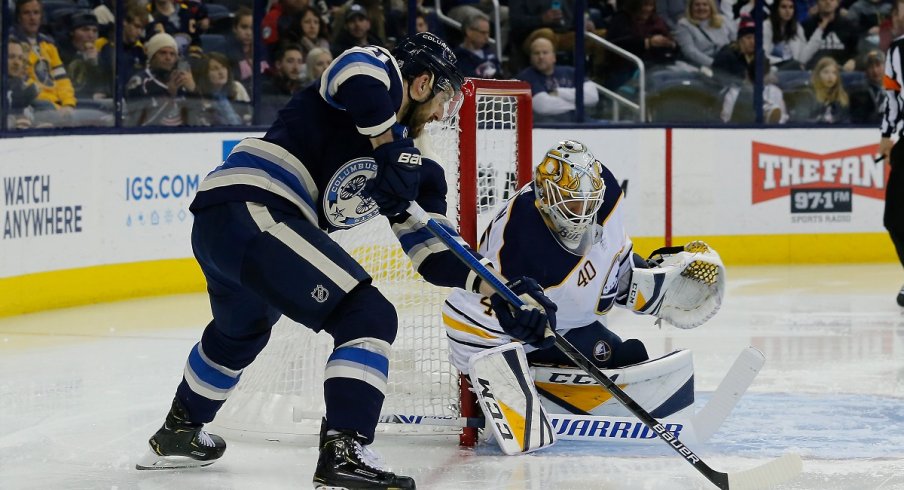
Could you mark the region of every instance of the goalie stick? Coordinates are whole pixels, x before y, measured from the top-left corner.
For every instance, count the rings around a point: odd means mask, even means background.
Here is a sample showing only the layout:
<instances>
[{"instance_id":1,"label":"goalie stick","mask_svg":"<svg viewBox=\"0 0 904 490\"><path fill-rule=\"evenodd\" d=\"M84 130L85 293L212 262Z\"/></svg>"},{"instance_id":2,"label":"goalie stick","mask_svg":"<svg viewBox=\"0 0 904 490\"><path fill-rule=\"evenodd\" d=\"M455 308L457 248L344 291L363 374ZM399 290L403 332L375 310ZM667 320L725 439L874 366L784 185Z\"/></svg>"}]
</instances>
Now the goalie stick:
<instances>
[{"instance_id":1,"label":"goalie stick","mask_svg":"<svg viewBox=\"0 0 904 490\"><path fill-rule=\"evenodd\" d=\"M654 418L575 348L570 342L557 332L553 332L556 347L598 382L615 398L706 478L720 489L752 489L768 487L788 480L798 475L803 467L799 454L790 453L764 464L745 471L730 473L720 472L713 469ZM422 224L447 246L461 260L483 280L512 305L518 308L524 306L523 301L461 245L437 222L431 218L416 202L412 202L407 211L413 218Z\"/></svg>"}]
</instances>

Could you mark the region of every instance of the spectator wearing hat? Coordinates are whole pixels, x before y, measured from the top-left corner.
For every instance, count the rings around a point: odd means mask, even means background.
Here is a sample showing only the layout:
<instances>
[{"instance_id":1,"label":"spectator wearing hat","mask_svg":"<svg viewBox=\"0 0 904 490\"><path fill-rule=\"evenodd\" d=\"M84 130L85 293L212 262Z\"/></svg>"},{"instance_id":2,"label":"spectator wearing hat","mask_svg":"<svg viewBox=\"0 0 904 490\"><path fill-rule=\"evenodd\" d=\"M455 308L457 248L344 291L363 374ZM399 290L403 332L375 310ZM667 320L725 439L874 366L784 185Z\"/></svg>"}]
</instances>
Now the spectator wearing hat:
<instances>
[{"instance_id":1,"label":"spectator wearing hat","mask_svg":"<svg viewBox=\"0 0 904 490\"><path fill-rule=\"evenodd\" d=\"M136 75L129 81L126 92L125 125L130 126L177 126L194 124L197 118L197 112L192 106L196 85L191 72L186 63L181 63L177 43L173 36L165 33L158 33L151 37L145 45L147 57L147 66L144 71Z\"/></svg>"},{"instance_id":2,"label":"spectator wearing hat","mask_svg":"<svg viewBox=\"0 0 904 490\"><path fill-rule=\"evenodd\" d=\"M355 3L350 5L345 15L345 21L343 29L341 29L331 46L331 50L334 58L349 48L371 45L383 46L384 42L381 39L371 32L371 21L366 9L360 4Z\"/></svg>"},{"instance_id":3,"label":"spectator wearing hat","mask_svg":"<svg viewBox=\"0 0 904 490\"><path fill-rule=\"evenodd\" d=\"M79 10L70 15L67 23L68 35L66 40L61 40L59 47L61 59L67 67L74 59L90 57L97 59L98 52L106 42L99 37L98 22L95 15L89 10Z\"/></svg>"},{"instance_id":4,"label":"spectator wearing hat","mask_svg":"<svg viewBox=\"0 0 904 490\"><path fill-rule=\"evenodd\" d=\"M754 20L746 16L740 19L737 34L737 40L725 46L715 54L712 65L714 76L726 84L739 83L744 79L749 68L754 63L755 49L755 35L756 29Z\"/></svg>"},{"instance_id":5,"label":"spectator wearing hat","mask_svg":"<svg viewBox=\"0 0 904 490\"><path fill-rule=\"evenodd\" d=\"M61 54L66 65L75 91L76 97L82 101L92 100L99 101L103 100L110 101L113 93L113 78L112 65L113 57L112 48L107 39L98 37L98 22L96 16L90 11L83 11L73 14L70 20L69 40L66 45L61 46Z\"/></svg>"},{"instance_id":6,"label":"spectator wearing hat","mask_svg":"<svg viewBox=\"0 0 904 490\"><path fill-rule=\"evenodd\" d=\"M883 80L885 71L885 56L881 51L871 50L862 57L858 70L865 74L865 82L850 86L850 110L852 123L863 123L878 124L881 120L881 115L884 111L886 96Z\"/></svg>"},{"instance_id":7,"label":"spectator wearing hat","mask_svg":"<svg viewBox=\"0 0 904 490\"><path fill-rule=\"evenodd\" d=\"M463 75L468 77L489 78L501 78L502 74L500 62L494 50L489 47L490 22L487 15L479 11L466 19L463 25L464 37L463 42L454 51L457 61L456 65Z\"/></svg>"},{"instance_id":8,"label":"spectator wearing hat","mask_svg":"<svg viewBox=\"0 0 904 490\"><path fill-rule=\"evenodd\" d=\"M573 121L576 105L576 89L574 83L574 68L570 66L557 66L556 61L555 47L551 38L539 36L532 41L530 48L530 66L519 73L516 78L527 82L531 85L534 120L538 122L566 122ZM592 107L598 102L598 92L591 81L585 81L582 86L585 106Z\"/></svg>"},{"instance_id":9,"label":"spectator wearing hat","mask_svg":"<svg viewBox=\"0 0 904 490\"><path fill-rule=\"evenodd\" d=\"M37 98L34 102L36 109L45 109L56 112L59 120L54 125L69 125L73 117L77 101L73 87L54 40L50 37L39 32L43 16L43 6L39 0L16 0L15 9L16 25L12 26L10 32L11 38L27 46L27 62L28 82L35 84L39 91Z\"/></svg>"}]
</instances>

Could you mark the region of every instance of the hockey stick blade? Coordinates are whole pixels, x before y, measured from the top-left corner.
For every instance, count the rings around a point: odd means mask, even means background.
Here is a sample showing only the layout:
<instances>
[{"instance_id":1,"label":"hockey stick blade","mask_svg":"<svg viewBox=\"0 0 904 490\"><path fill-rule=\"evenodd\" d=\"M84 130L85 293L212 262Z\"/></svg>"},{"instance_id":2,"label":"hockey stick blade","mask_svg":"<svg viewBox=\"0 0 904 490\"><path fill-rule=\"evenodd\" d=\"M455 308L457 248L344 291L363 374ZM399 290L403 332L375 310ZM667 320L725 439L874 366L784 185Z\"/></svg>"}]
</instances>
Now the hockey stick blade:
<instances>
[{"instance_id":1,"label":"hockey stick blade","mask_svg":"<svg viewBox=\"0 0 904 490\"><path fill-rule=\"evenodd\" d=\"M617 400L654 432L714 485L725 490L732 488L758 488L758 485L769 485L790 479L801 472L800 456L789 455L756 468L732 475L714 470L622 390L598 368L594 365L558 332L551 332L555 337L555 346L599 383ZM491 272L422 209L416 202L412 202L407 211L413 218L425 226L474 272L512 305L518 308L524 306L522 300L495 275ZM737 487L731 487L733 481Z\"/></svg>"},{"instance_id":2,"label":"hockey stick blade","mask_svg":"<svg viewBox=\"0 0 904 490\"><path fill-rule=\"evenodd\" d=\"M578 351L573 345L558 332L554 332L556 346L579 367L586 372L599 383L617 400L634 415L711 482L719 488L724 490L765 488L792 479L801 472L802 466L800 455L790 454L746 471L730 474L714 470L681 441L620 388L607 376Z\"/></svg>"},{"instance_id":3,"label":"hockey stick blade","mask_svg":"<svg viewBox=\"0 0 904 490\"><path fill-rule=\"evenodd\" d=\"M792 453L788 453L779 458L750 469L734 473L727 474L728 485L724 487L733 490L750 490L768 488L795 478L802 470L802 461L799 455Z\"/></svg>"},{"instance_id":4,"label":"hockey stick blade","mask_svg":"<svg viewBox=\"0 0 904 490\"><path fill-rule=\"evenodd\" d=\"M752 347L747 347L742 351L726 374L705 406L691 418L697 442L702 443L708 441L730 414L759 372L765 362L765 357L760 351Z\"/></svg>"}]
</instances>

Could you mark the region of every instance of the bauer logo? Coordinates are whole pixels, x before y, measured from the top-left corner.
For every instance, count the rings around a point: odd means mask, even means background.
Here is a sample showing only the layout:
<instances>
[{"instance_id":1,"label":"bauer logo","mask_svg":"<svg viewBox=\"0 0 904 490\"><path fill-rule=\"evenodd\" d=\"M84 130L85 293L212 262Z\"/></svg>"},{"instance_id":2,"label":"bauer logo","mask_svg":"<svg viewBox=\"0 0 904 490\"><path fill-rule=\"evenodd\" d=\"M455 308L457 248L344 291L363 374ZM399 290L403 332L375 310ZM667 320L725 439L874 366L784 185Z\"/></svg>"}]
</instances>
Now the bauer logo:
<instances>
[{"instance_id":1,"label":"bauer logo","mask_svg":"<svg viewBox=\"0 0 904 490\"><path fill-rule=\"evenodd\" d=\"M792 212L805 212L806 206L814 212L850 212L850 194L883 200L888 167L883 161L876 161L877 145L870 145L822 154L756 142L752 142L752 203L756 204L787 196L793 196ZM795 193L794 191L808 191L811 195ZM841 207L826 207L835 204Z\"/></svg>"}]
</instances>

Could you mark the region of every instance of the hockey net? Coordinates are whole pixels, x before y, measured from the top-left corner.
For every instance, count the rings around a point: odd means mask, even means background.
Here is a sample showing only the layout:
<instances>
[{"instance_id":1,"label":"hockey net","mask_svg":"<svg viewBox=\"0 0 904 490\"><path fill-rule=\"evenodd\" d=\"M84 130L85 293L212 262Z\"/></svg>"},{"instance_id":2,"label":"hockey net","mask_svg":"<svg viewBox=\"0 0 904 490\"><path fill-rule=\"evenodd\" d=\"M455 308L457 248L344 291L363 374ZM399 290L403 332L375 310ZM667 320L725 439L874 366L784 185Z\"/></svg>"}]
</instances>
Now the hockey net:
<instances>
[{"instance_id":1,"label":"hockey net","mask_svg":"<svg viewBox=\"0 0 904 490\"><path fill-rule=\"evenodd\" d=\"M365 267L382 293L396 306L399 318L399 329L390 360L389 379L382 415L424 416L450 418L477 416L472 394L461 387L459 374L448 360L448 343L441 317L441 306L449 290L428 284L415 272L383 216L351 229L331 235ZM523 82L470 79L463 85L464 101L458 116L448 123L433 123L427 128L434 152L444 167L449 185L448 218L456 223L463 238L473 245L500 204L531 178L531 137L532 117L529 85ZM325 409L323 398L323 370L333 347L332 337L324 332L317 334L283 316L274 327L268 345L242 375L241 380L215 419L214 425L235 435L291 441L293 435L316 434ZM410 433L460 432L462 445L474 445L477 430L425 425L381 424L378 430Z\"/></svg>"}]
</instances>

